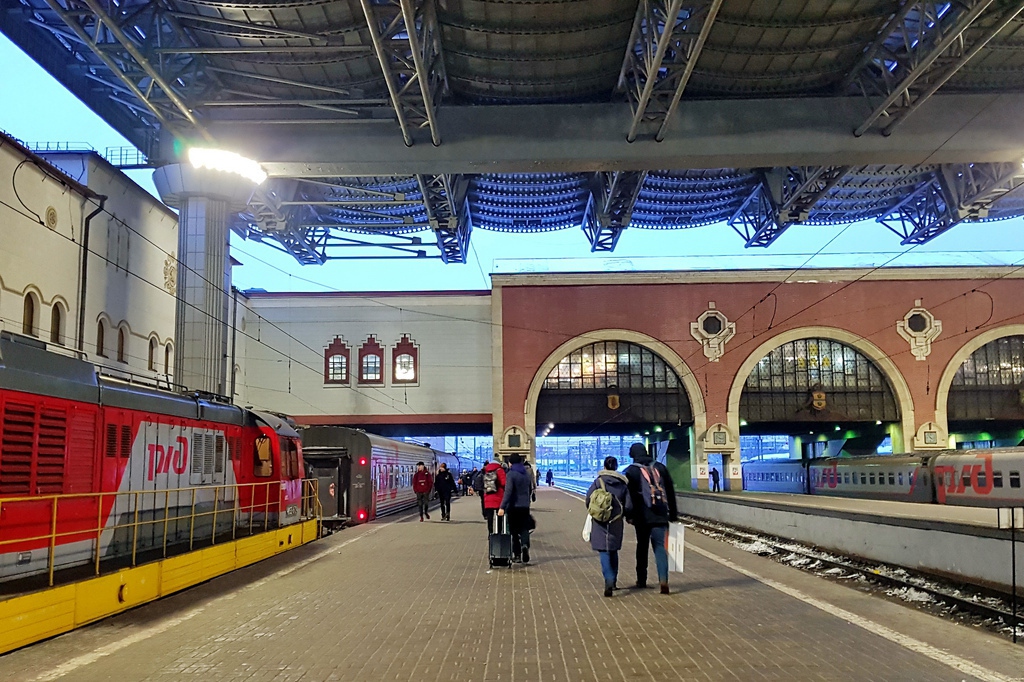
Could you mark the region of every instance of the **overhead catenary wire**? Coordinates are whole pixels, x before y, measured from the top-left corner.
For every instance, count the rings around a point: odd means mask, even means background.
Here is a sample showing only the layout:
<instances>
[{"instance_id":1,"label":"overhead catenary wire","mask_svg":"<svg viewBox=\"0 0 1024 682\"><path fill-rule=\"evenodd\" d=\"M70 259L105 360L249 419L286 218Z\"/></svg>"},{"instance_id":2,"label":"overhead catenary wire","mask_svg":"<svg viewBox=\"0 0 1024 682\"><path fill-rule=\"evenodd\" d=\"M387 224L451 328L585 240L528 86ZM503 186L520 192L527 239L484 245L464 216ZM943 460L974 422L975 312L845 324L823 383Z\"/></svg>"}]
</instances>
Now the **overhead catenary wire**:
<instances>
[{"instance_id":1,"label":"overhead catenary wire","mask_svg":"<svg viewBox=\"0 0 1024 682\"><path fill-rule=\"evenodd\" d=\"M920 244L914 244L907 249L897 254L883 263L870 269L856 278L847 282L840 288L827 294L819 299L807 305L779 322L770 324L768 329L778 326L802 314L815 306L819 305L832 296L836 295L845 289L875 272L885 267L894 261L908 253ZM742 313L735 319L739 319L745 316L770 297L788 280L807 267L814 258L819 255L852 225L847 225L820 248L809 256L802 264L793 269L789 276L778 282L755 304ZM322 355L322 350L312 348L303 341L260 313L250 306L243 302L243 307L254 314L261 322L265 322L304 348L315 354L319 360ZM478 324L494 325L493 321L467 318L424 311L416 311L417 314ZM153 242L149 238L108 210L106 211L111 217L165 254L170 255L166 250ZM518 327L511 325L503 325L509 328L520 329L537 333L552 334L568 337L569 335L553 330L545 329ZM397 306L392 305L382 301L378 298L367 296L366 300L380 306L401 309ZM259 258L240 249L236 250L281 272L285 271ZM285 273L300 280L315 284L329 290L333 288L311 279ZM257 339L253 339L251 335L243 333L243 335L258 342L283 356L291 357L290 353L286 355L280 351ZM211 282L194 270L190 270L222 292L223 288ZM754 333L752 338L734 345L731 350L735 350L736 346L741 346L756 338L758 334ZM711 363L705 361L703 364L690 368L691 372L695 372ZM304 367L320 374L320 370L298 362ZM39 216L32 216L22 213L30 219L39 222ZM879 332L873 332L859 337L866 339ZM997 281L1013 273L1005 273L992 281ZM477 253L477 264L483 276L482 266ZM686 357L687 362L697 354L693 353ZM970 292L965 292L948 300L953 300ZM977 290L986 284L976 286L973 290ZM887 329L892 325L887 325L878 331ZM369 387L373 390L380 392L380 389ZM93 255L99 255L94 252L90 251ZM946 301L937 305L944 305ZM981 328L984 324L975 328ZM946 339L951 337L947 334ZM390 406L394 409L396 405ZM26 209L31 210L27 205ZM109 259L105 259L109 263Z\"/></svg>"}]
</instances>

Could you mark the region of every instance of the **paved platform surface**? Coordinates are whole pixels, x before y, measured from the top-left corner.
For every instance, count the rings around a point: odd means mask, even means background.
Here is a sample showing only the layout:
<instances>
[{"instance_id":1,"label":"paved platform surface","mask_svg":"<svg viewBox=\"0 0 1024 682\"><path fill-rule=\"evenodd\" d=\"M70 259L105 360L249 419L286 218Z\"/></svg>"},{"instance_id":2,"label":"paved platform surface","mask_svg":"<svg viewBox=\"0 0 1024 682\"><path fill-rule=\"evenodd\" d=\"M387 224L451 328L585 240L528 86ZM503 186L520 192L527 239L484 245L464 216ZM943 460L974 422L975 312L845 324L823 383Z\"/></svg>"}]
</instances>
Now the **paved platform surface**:
<instances>
[{"instance_id":1,"label":"paved platform surface","mask_svg":"<svg viewBox=\"0 0 1024 682\"><path fill-rule=\"evenodd\" d=\"M410 680L558 681L601 680L1024 680L1024 647L800 572L691 532L685 574L673 575L671 596L626 588L604 599L598 559L578 535L585 513L580 499L558 489L541 489L535 507L534 564L488 571L485 553L486 530L476 497L455 502L450 523L399 517L348 530L131 612L0 658L0 680L132 681L137 680ZM632 584L631 543L623 553L620 584Z\"/></svg>"}]
</instances>

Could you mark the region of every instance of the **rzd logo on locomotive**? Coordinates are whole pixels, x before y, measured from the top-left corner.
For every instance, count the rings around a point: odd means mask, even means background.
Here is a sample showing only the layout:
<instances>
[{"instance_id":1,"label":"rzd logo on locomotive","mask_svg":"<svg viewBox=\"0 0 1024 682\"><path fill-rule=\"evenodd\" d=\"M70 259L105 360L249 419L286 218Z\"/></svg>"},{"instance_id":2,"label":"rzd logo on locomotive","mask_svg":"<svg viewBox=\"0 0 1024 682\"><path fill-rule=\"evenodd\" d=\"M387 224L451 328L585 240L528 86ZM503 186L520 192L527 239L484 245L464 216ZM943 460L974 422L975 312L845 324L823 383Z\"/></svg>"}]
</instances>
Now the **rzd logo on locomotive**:
<instances>
[{"instance_id":1,"label":"rzd logo on locomotive","mask_svg":"<svg viewBox=\"0 0 1024 682\"><path fill-rule=\"evenodd\" d=\"M151 444L147 446L149 458L148 460L147 479L153 481L156 474L167 474L173 469L174 473L180 475L186 472L188 465L188 456L189 444L188 439L180 436L176 438L177 447Z\"/></svg>"}]
</instances>

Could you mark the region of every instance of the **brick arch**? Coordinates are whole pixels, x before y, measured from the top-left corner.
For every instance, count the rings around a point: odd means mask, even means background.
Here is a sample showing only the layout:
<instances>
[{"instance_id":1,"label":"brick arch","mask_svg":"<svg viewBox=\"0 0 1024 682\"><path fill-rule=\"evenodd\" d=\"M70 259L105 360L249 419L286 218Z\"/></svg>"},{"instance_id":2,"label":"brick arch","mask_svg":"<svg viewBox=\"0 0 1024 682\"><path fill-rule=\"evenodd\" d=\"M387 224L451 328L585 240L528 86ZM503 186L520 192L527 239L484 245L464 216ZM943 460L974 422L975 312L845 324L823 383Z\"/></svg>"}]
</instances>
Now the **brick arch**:
<instances>
[{"instance_id":1,"label":"brick arch","mask_svg":"<svg viewBox=\"0 0 1024 682\"><path fill-rule=\"evenodd\" d=\"M948 398L953 379L960 366L976 351L988 343L1007 336L1024 335L1024 324L1014 324L991 329L981 333L967 341L953 354L942 375L936 388L935 422L948 434Z\"/></svg>"},{"instance_id":2,"label":"brick arch","mask_svg":"<svg viewBox=\"0 0 1024 682\"><path fill-rule=\"evenodd\" d=\"M785 343L807 338L822 338L843 343L853 348L875 363L892 388L899 408L901 428L905 449L912 446L916 427L913 400L909 385L893 361L877 346L860 335L838 328L819 326L809 326L788 330L770 338L752 351L738 368L731 385L727 410L727 426L738 435L740 427L739 405L741 394L747 379L756 364L771 351Z\"/></svg>"},{"instance_id":3,"label":"brick arch","mask_svg":"<svg viewBox=\"0 0 1024 682\"><path fill-rule=\"evenodd\" d=\"M706 408L702 391L693 373L679 354L666 344L648 335L635 331L620 329L601 329L582 334L565 342L552 351L540 365L529 387L524 408L524 428L535 448L536 418L536 409L541 389L547 376L561 360L575 350L583 346L602 341L623 341L640 345L659 355L675 372L682 383L691 407L694 420L694 433L701 434L706 430Z\"/></svg>"}]
</instances>

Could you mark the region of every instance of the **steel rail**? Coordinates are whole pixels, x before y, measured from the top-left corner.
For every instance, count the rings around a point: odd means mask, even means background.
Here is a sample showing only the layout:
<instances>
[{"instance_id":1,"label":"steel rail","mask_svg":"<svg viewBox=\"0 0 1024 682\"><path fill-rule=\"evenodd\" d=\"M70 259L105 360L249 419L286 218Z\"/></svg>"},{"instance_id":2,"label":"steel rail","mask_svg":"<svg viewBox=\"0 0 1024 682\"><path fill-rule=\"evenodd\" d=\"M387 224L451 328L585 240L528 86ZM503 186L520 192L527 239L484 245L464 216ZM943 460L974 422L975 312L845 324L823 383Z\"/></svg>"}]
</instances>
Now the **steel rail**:
<instances>
[{"instance_id":1,"label":"steel rail","mask_svg":"<svg viewBox=\"0 0 1024 682\"><path fill-rule=\"evenodd\" d=\"M96 0L80 0L93 12L98 20L103 23L121 45L183 115L205 139L212 142L213 138L194 114L192 108L181 98L152 65L148 59L142 52L128 37L112 18L108 16ZM52 6L56 4L56 0L45 0Z\"/></svg>"},{"instance_id":2,"label":"steel rail","mask_svg":"<svg viewBox=\"0 0 1024 682\"><path fill-rule=\"evenodd\" d=\"M430 72L434 65L424 64L424 56L421 51L420 37L417 30L416 9L413 5L411 0L400 0L400 5L405 24L417 80L424 107L433 146L439 146L441 142L440 132L434 107L433 94L430 90ZM428 24L430 20L428 16L421 14L422 25L425 38L429 40L431 36ZM421 8L428 6L432 0L425 0Z\"/></svg>"},{"instance_id":3,"label":"steel rail","mask_svg":"<svg viewBox=\"0 0 1024 682\"><path fill-rule=\"evenodd\" d=\"M659 142L663 140L668 125L679 103L690 78L722 4L723 0L712 0L702 24L701 30L693 44L689 48L683 73L677 86L671 102L665 114L664 119L654 139Z\"/></svg>"},{"instance_id":4,"label":"steel rail","mask_svg":"<svg viewBox=\"0 0 1024 682\"><path fill-rule=\"evenodd\" d=\"M1024 10L1024 1L1019 1L1008 9L999 21L987 30L982 35L975 44L954 63L950 65L936 81L917 97L909 107L902 109L882 131L884 135L889 135L907 117L914 112L976 55L1000 32Z\"/></svg>"},{"instance_id":5,"label":"steel rail","mask_svg":"<svg viewBox=\"0 0 1024 682\"><path fill-rule=\"evenodd\" d=\"M75 22L69 13L55 0L45 0L50 9L74 32L78 39L94 53L104 64L126 87L128 91L142 102L146 109L155 116L160 123L169 130L173 132L177 127L139 88L104 51L93 39L83 27Z\"/></svg>"},{"instance_id":6,"label":"steel rail","mask_svg":"<svg viewBox=\"0 0 1024 682\"><path fill-rule=\"evenodd\" d=\"M413 141L400 99L400 93L394 81L394 75L391 69L387 52L378 29L377 22L370 0L359 0L366 19L372 43L380 64L387 89L391 99L392 105L396 113L406 147L413 147Z\"/></svg>"},{"instance_id":7,"label":"steel rail","mask_svg":"<svg viewBox=\"0 0 1024 682\"><path fill-rule=\"evenodd\" d=\"M650 44L647 33L642 31L643 20L649 7L653 11L651 0L641 0L637 10L637 15L634 25L637 30L637 37L644 40L644 48L642 56L646 79L642 90L638 98L630 128L627 134L627 142L635 141L639 127L650 101L664 57L672 40L672 28L681 9L683 0L671 0L666 7L663 32L658 39L653 56L648 61ZM636 59L634 44L630 42L625 60L627 64ZM648 31L654 31L649 21L647 27ZM624 70L628 75L628 69L624 66Z\"/></svg>"},{"instance_id":8,"label":"steel rail","mask_svg":"<svg viewBox=\"0 0 1024 682\"><path fill-rule=\"evenodd\" d=\"M910 588L929 594L937 600L950 603L961 609L989 619L999 619L1013 626L1014 615L1011 611L955 594L950 590L922 583L926 581L933 583L941 578L920 573L920 582L880 572L871 568L828 556L823 552L808 548L794 546L796 541L745 532L729 525L683 515L688 523L711 534L717 534L745 541L759 541L776 551L795 554L827 566L849 572L875 582L898 588ZM993 592L981 586L963 583L987 596L992 596ZM897 567L910 575L915 575L914 570ZM793 566L808 571L815 570L802 566ZM1004 598L1000 592L998 598Z\"/></svg>"},{"instance_id":9,"label":"steel rail","mask_svg":"<svg viewBox=\"0 0 1024 682\"><path fill-rule=\"evenodd\" d=\"M889 94L883 101L854 132L855 137L861 137L874 123L877 119L885 114L887 109L900 98L905 96L910 88L931 66L971 25L995 0L981 0L967 12L957 17L954 27L937 43L933 47Z\"/></svg>"}]
</instances>

